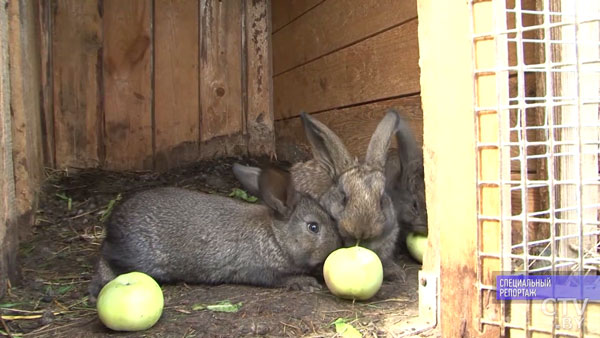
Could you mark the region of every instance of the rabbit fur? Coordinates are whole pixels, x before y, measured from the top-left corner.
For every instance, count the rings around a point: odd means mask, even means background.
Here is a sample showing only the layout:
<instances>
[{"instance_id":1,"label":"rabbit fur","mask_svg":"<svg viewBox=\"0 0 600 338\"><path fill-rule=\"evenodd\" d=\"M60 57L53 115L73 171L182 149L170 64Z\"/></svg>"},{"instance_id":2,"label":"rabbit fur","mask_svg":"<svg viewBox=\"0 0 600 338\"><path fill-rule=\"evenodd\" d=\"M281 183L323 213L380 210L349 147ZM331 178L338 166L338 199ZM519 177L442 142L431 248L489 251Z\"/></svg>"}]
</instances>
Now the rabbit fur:
<instances>
[{"instance_id":1,"label":"rabbit fur","mask_svg":"<svg viewBox=\"0 0 600 338\"><path fill-rule=\"evenodd\" d=\"M370 140L365 158L362 162L351 156L339 137L324 124L305 113L301 113L301 120L314 157L310 160L294 164L290 169L294 189L311 197L320 203L336 222L345 246L359 244L376 252L384 264L384 274L387 279L405 278L405 271L396 263L394 255L399 229L392 201L386 190L385 163L391 137L397 127L398 117L397 113L389 111L378 125Z\"/></svg>"},{"instance_id":2,"label":"rabbit fur","mask_svg":"<svg viewBox=\"0 0 600 338\"><path fill-rule=\"evenodd\" d=\"M286 287L294 289L311 290L320 288L320 284L311 273L321 265L330 253L341 246L341 240L334 222L322 207L309 196L292 189L289 173L271 168L247 174L250 178L243 179L257 182L256 190L266 205L252 204L230 198L178 188L157 188L137 193L115 208L106 225L107 234L102 246L96 273L88 289L93 300L104 285L117 275L132 271L140 271L148 274L161 283L179 282L216 284L225 283L246 284L269 287Z\"/></svg>"}]
</instances>

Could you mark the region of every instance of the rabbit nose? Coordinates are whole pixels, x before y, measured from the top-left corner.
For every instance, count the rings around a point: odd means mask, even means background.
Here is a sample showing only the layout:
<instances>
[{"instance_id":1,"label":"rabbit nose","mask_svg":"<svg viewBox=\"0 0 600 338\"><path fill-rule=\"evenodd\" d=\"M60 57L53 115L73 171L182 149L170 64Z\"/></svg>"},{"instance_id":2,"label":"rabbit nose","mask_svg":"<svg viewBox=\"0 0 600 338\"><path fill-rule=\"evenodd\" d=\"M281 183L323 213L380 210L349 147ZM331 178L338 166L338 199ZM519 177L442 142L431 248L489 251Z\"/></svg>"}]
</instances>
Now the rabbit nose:
<instances>
[{"instance_id":1,"label":"rabbit nose","mask_svg":"<svg viewBox=\"0 0 600 338\"><path fill-rule=\"evenodd\" d=\"M363 240L367 240L372 239L378 237L381 233L381 222L379 218L366 217L358 224L357 239Z\"/></svg>"},{"instance_id":2,"label":"rabbit nose","mask_svg":"<svg viewBox=\"0 0 600 338\"><path fill-rule=\"evenodd\" d=\"M369 223L367 223L357 218L341 220L339 224L342 235L345 239L345 242L350 244L355 245L357 240L362 240L368 238L368 232L364 230L369 227Z\"/></svg>"}]
</instances>

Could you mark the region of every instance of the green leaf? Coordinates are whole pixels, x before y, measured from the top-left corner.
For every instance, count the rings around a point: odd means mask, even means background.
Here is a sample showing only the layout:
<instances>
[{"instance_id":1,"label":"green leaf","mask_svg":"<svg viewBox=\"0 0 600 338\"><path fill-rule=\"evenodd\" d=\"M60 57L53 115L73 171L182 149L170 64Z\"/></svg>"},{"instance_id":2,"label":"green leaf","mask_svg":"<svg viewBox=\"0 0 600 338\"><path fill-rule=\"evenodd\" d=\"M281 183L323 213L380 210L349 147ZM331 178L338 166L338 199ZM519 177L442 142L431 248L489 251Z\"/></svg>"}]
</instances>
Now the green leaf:
<instances>
[{"instance_id":1,"label":"green leaf","mask_svg":"<svg viewBox=\"0 0 600 338\"><path fill-rule=\"evenodd\" d=\"M232 197L237 198L243 200L247 202L254 203L258 200L258 198L249 194L245 191L241 189L235 187L229 195L229 197Z\"/></svg>"},{"instance_id":2,"label":"green leaf","mask_svg":"<svg viewBox=\"0 0 600 338\"><path fill-rule=\"evenodd\" d=\"M338 318L334 323L335 325L336 333L340 335L345 338L362 338L362 334L355 328L350 324L346 322L346 320L342 318Z\"/></svg>"},{"instance_id":3,"label":"green leaf","mask_svg":"<svg viewBox=\"0 0 600 338\"><path fill-rule=\"evenodd\" d=\"M100 216L100 221L103 222L107 219L110 215L117 201L121 200L122 197L120 193L115 197L115 198L109 201L106 208L102 214L101 218Z\"/></svg>"},{"instance_id":4,"label":"green leaf","mask_svg":"<svg viewBox=\"0 0 600 338\"><path fill-rule=\"evenodd\" d=\"M21 304L23 303L2 303L4 304L0 304L0 308L11 308Z\"/></svg>"},{"instance_id":5,"label":"green leaf","mask_svg":"<svg viewBox=\"0 0 600 338\"><path fill-rule=\"evenodd\" d=\"M66 286L61 286L57 291L58 294L63 295L72 289L73 289L73 285L64 285Z\"/></svg>"},{"instance_id":6,"label":"green leaf","mask_svg":"<svg viewBox=\"0 0 600 338\"><path fill-rule=\"evenodd\" d=\"M56 196L63 200L67 200L70 198L68 197L63 193L56 193L55 196Z\"/></svg>"},{"instance_id":7,"label":"green leaf","mask_svg":"<svg viewBox=\"0 0 600 338\"><path fill-rule=\"evenodd\" d=\"M206 309L206 305L204 304L196 304L192 306L192 310L194 311L198 311Z\"/></svg>"},{"instance_id":8,"label":"green leaf","mask_svg":"<svg viewBox=\"0 0 600 338\"><path fill-rule=\"evenodd\" d=\"M238 312L241 307L243 303L241 302L234 304L227 300L212 304L197 304L192 307L192 310L196 311L201 310L207 310L217 312Z\"/></svg>"},{"instance_id":9,"label":"green leaf","mask_svg":"<svg viewBox=\"0 0 600 338\"><path fill-rule=\"evenodd\" d=\"M66 194L62 193L56 193L55 195L61 199L67 201L67 205L69 212L72 208L72 198L67 196Z\"/></svg>"}]
</instances>

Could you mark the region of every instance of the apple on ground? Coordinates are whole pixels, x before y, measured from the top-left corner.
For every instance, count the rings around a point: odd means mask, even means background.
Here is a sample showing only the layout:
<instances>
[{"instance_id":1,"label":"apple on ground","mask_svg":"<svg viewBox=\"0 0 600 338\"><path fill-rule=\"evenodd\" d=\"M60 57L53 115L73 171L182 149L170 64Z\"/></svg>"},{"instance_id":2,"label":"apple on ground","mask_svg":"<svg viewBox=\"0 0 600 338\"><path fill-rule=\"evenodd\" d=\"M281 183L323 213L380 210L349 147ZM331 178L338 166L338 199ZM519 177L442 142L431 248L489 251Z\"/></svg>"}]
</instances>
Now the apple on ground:
<instances>
[{"instance_id":1,"label":"apple on ground","mask_svg":"<svg viewBox=\"0 0 600 338\"><path fill-rule=\"evenodd\" d=\"M427 237L426 235L414 232L412 232L407 235L406 240L406 244L410 255L416 260L421 263L423 262L423 256L427 246Z\"/></svg>"},{"instance_id":2,"label":"apple on ground","mask_svg":"<svg viewBox=\"0 0 600 338\"><path fill-rule=\"evenodd\" d=\"M331 253L325 261L323 271L326 284L330 291L336 296L347 299L366 300L374 296L380 288L383 280L383 269L382 264L377 254L366 248L357 246L346 248L341 248Z\"/></svg>"},{"instance_id":3,"label":"apple on ground","mask_svg":"<svg viewBox=\"0 0 600 338\"><path fill-rule=\"evenodd\" d=\"M104 325L113 330L120 331L138 331L145 330L153 326L159 319L162 313L164 302L163 294L161 288L153 278L146 274L141 272L132 272L120 275L105 285L100 292L97 299L97 308L99 317Z\"/></svg>"}]
</instances>

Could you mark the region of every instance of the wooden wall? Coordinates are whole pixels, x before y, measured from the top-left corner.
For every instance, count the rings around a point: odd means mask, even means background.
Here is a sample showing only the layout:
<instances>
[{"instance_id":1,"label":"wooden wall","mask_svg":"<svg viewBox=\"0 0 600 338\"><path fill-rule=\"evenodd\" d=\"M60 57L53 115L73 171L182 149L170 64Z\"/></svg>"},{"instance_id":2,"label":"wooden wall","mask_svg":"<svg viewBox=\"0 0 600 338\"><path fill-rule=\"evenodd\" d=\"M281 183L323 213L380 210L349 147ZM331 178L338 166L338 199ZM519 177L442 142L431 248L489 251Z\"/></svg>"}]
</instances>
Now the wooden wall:
<instances>
[{"instance_id":1,"label":"wooden wall","mask_svg":"<svg viewBox=\"0 0 600 338\"><path fill-rule=\"evenodd\" d=\"M37 205L37 192L43 176L43 167L40 96L40 88L39 30L37 18L37 7L35 2L26 0L14 1L0 0L0 146L1 150L0 155L0 297L5 291L10 279L13 283L19 273L16 261L19 238L28 233L34 220L34 211Z\"/></svg>"},{"instance_id":2,"label":"wooden wall","mask_svg":"<svg viewBox=\"0 0 600 338\"><path fill-rule=\"evenodd\" d=\"M353 154L363 156L372 133L388 108L398 108L412 126L421 143L422 117L420 97L417 32L417 16L416 1L378 0L292 0L272 2L273 30L272 37L273 55L274 114L278 156L283 159L295 160L296 143L307 143L298 117L301 111L305 111L312 114L339 135Z\"/></svg>"},{"instance_id":3,"label":"wooden wall","mask_svg":"<svg viewBox=\"0 0 600 338\"><path fill-rule=\"evenodd\" d=\"M44 105L47 164L56 167L98 167L121 170L140 169L165 169L198 159L220 155L273 154L274 149L269 32L269 1L153 0L122 1L118 0L41 0L42 44L44 75Z\"/></svg>"},{"instance_id":4,"label":"wooden wall","mask_svg":"<svg viewBox=\"0 0 600 338\"><path fill-rule=\"evenodd\" d=\"M9 66L8 43L8 13L6 0L0 0L0 118L0 161L0 263L0 297L4 294L7 284L7 277L16 270L16 266L13 253L16 249L16 242L13 235L14 231L12 223L14 223L15 217L14 201L15 197L14 188L12 152L11 148L12 140L10 112L10 85Z\"/></svg>"}]
</instances>

